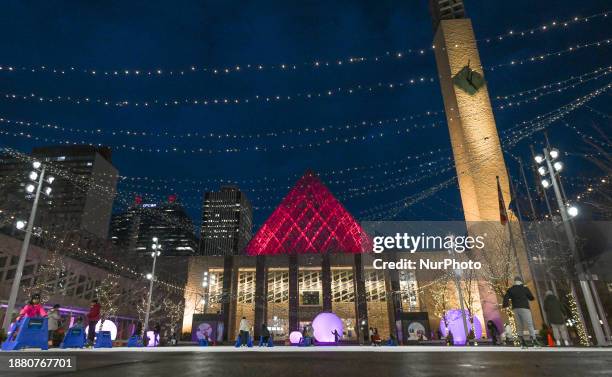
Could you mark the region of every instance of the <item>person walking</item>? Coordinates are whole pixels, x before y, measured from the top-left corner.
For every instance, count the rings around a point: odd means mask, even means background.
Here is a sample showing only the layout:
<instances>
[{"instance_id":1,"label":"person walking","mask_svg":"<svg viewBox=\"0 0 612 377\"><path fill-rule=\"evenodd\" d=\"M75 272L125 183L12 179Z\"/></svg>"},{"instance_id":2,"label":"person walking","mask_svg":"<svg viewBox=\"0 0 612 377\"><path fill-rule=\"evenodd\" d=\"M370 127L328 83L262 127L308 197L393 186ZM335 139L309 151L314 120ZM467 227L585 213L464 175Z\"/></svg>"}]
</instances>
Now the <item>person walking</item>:
<instances>
[{"instance_id":1,"label":"person walking","mask_svg":"<svg viewBox=\"0 0 612 377\"><path fill-rule=\"evenodd\" d=\"M101 307L97 299L93 299L90 304L90 309L86 316L88 323L88 342L89 346L93 346L96 334L96 330L95 328L97 323L101 317L100 313Z\"/></svg>"},{"instance_id":2,"label":"person walking","mask_svg":"<svg viewBox=\"0 0 612 377\"><path fill-rule=\"evenodd\" d=\"M565 324L566 320L565 310L558 298L554 295L552 291L548 290L545 295L544 304L544 308L549 324L552 329L554 338L557 346L561 346L561 339L566 347L570 345L569 335Z\"/></svg>"},{"instance_id":3,"label":"person walking","mask_svg":"<svg viewBox=\"0 0 612 377\"><path fill-rule=\"evenodd\" d=\"M60 326L61 317L60 310L60 304L55 304L51 310L47 313L48 317L48 337L54 346L55 345L53 341Z\"/></svg>"},{"instance_id":4,"label":"person walking","mask_svg":"<svg viewBox=\"0 0 612 377\"><path fill-rule=\"evenodd\" d=\"M264 346L267 345L270 339L270 332L266 323L263 323L261 329L261 339L260 346Z\"/></svg>"},{"instance_id":5,"label":"person walking","mask_svg":"<svg viewBox=\"0 0 612 377\"><path fill-rule=\"evenodd\" d=\"M239 327L241 346L247 346L248 344L250 328L250 325L247 319L243 316L240 322Z\"/></svg>"},{"instance_id":6,"label":"person walking","mask_svg":"<svg viewBox=\"0 0 612 377\"><path fill-rule=\"evenodd\" d=\"M507 290L503 300L503 308L509 307L511 302L512 313L513 312L516 324L518 335L520 338L522 347L525 348L527 347L524 336L524 333L527 328L534 346L540 347L540 344L537 339L532 316L530 309L529 302L534 300L534 297L531 292L523 283L522 278L517 276L514 280L514 285Z\"/></svg>"},{"instance_id":7,"label":"person walking","mask_svg":"<svg viewBox=\"0 0 612 377\"><path fill-rule=\"evenodd\" d=\"M499 331L496 325L492 320L488 320L487 324L487 328L491 337L493 346L498 344L498 339Z\"/></svg>"},{"instance_id":8,"label":"person walking","mask_svg":"<svg viewBox=\"0 0 612 377\"><path fill-rule=\"evenodd\" d=\"M158 345L159 347L160 341L161 326L158 322L154 327L153 331L154 337L153 342L153 346L157 347Z\"/></svg>"},{"instance_id":9,"label":"person walking","mask_svg":"<svg viewBox=\"0 0 612 377\"><path fill-rule=\"evenodd\" d=\"M333 336L334 334L334 343L337 345L340 339L340 335L338 331L336 330L338 329L333 329L332 334Z\"/></svg>"},{"instance_id":10,"label":"person walking","mask_svg":"<svg viewBox=\"0 0 612 377\"><path fill-rule=\"evenodd\" d=\"M371 326L368 333L371 345L374 346L374 330Z\"/></svg>"}]
</instances>

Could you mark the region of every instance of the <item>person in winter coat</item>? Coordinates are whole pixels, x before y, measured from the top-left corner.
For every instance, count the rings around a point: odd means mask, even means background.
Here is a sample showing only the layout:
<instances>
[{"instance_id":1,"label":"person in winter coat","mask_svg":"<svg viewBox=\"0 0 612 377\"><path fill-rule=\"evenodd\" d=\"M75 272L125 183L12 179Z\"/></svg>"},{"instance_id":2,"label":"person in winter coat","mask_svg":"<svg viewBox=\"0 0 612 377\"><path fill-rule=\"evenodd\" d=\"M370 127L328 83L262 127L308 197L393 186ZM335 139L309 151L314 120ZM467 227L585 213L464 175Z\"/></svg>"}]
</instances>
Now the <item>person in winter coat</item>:
<instances>
[{"instance_id":1,"label":"person in winter coat","mask_svg":"<svg viewBox=\"0 0 612 377\"><path fill-rule=\"evenodd\" d=\"M493 346L498 344L498 339L499 331L496 325L492 320L488 320L487 324L487 328L491 336Z\"/></svg>"},{"instance_id":2,"label":"person in winter coat","mask_svg":"<svg viewBox=\"0 0 612 377\"><path fill-rule=\"evenodd\" d=\"M33 294L29 303L23 307L16 319L18 321L25 317L29 318L38 317L44 317L48 315L40 302L40 294Z\"/></svg>"},{"instance_id":3,"label":"person in winter coat","mask_svg":"<svg viewBox=\"0 0 612 377\"><path fill-rule=\"evenodd\" d=\"M48 315L40 302L40 294L33 294L28 304L25 305L21 310L19 314L15 319L15 323L18 323L22 318L44 317ZM18 333L19 329L18 325L16 325L13 331L10 335L11 339L15 339Z\"/></svg>"},{"instance_id":4,"label":"person in winter coat","mask_svg":"<svg viewBox=\"0 0 612 377\"><path fill-rule=\"evenodd\" d=\"M48 313L48 326L49 340L53 340L56 333L58 331L61 319L60 308L60 304L55 304L52 309Z\"/></svg>"},{"instance_id":5,"label":"person in winter coat","mask_svg":"<svg viewBox=\"0 0 612 377\"><path fill-rule=\"evenodd\" d=\"M101 307L97 299L91 300L90 309L87 314L88 328L88 341L90 345L93 345L95 337L96 330L95 328L97 323L101 317L100 313Z\"/></svg>"},{"instance_id":6,"label":"person in winter coat","mask_svg":"<svg viewBox=\"0 0 612 377\"><path fill-rule=\"evenodd\" d=\"M557 346L561 345L561 339L566 347L570 345L568 330L565 324L566 320L565 311L559 299L554 295L552 291L548 290L545 295L544 304L544 308L549 324L552 329Z\"/></svg>"},{"instance_id":7,"label":"person in winter coat","mask_svg":"<svg viewBox=\"0 0 612 377\"><path fill-rule=\"evenodd\" d=\"M263 323L261 329L261 334L262 340L260 344L260 346L264 345L268 343L271 335L267 325L266 323Z\"/></svg>"},{"instance_id":8,"label":"person in winter coat","mask_svg":"<svg viewBox=\"0 0 612 377\"><path fill-rule=\"evenodd\" d=\"M242 318L239 325L240 338L241 342L241 346L247 346L249 338L250 328L251 327L246 317L242 317Z\"/></svg>"},{"instance_id":9,"label":"person in winter coat","mask_svg":"<svg viewBox=\"0 0 612 377\"><path fill-rule=\"evenodd\" d=\"M518 335L521 340L521 344L523 347L527 347L524 337L524 332L527 327L534 346L540 347L540 345L537 339L532 316L530 309L529 302L534 300L534 297L529 289L525 286L523 284L522 278L517 276L514 280L514 285L507 290L503 300L503 308L510 307L510 301L517 328Z\"/></svg>"}]
</instances>

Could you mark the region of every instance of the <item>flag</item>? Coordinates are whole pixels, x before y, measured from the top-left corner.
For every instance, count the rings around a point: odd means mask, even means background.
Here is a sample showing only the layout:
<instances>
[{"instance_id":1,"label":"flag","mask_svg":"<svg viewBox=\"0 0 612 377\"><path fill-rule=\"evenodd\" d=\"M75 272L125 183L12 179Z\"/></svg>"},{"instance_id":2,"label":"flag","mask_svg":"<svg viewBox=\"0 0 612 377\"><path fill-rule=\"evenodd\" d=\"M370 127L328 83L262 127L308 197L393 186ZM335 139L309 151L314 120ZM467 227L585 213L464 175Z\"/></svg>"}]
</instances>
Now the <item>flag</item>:
<instances>
[{"instance_id":1,"label":"flag","mask_svg":"<svg viewBox=\"0 0 612 377\"><path fill-rule=\"evenodd\" d=\"M499 203L500 218L500 222L503 226L504 225L508 222L508 218L501 188L501 187L498 175L496 178L497 180L498 197Z\"/></svg>"}]
</instances>

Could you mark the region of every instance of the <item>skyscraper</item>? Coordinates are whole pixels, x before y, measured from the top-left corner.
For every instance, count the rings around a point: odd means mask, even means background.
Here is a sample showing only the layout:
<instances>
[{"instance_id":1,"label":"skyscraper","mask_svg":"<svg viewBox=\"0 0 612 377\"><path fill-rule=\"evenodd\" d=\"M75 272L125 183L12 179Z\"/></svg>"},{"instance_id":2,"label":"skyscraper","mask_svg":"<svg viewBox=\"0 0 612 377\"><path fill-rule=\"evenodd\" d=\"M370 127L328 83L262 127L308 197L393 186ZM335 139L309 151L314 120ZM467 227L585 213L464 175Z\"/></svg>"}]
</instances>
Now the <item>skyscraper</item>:
<instances>
[{"instance_id":1,"label":"skyscraper","mask_svg":"<svg viewBox=\"0 0 612 377\"><path fill-rule=\"evenodd\" d=\"M195 236L193 223L180 203L176 201L176 196L170 195L166 203L144 203L138 198L134 204L124 212L113 216L111 224L111 242L134 253L150 252L153 237L157 237L164 256L188 256L195 255L197 251L197 244Z\"/></svg>"},{"instance_id":2,"label":"skyscraper","mask_svg":"<svg viewBox=\"0 0 612 377\"><path fill-rule=\"evenodd\" d=\"M235 255L242 254L252 235L252 206L245 194L235 186L222 186L219 192L207 192L204 196L201 233L200 246L200 253L204 255Z\"/></svg>"},{"instance_id":3,"label":"skyscraper","mask_svg":"<svg viewBox=\"0 0 612 377\"><path fill-rule=\"evenodd\" d=\"M54 234L62 234L76 231L104 239L107 238L113 202L115 197L118 171L112 164L110 147L81 146L57 146L34 148L31 157L48 165L47 174L55 177L51 196L45 198L41 203L35 225ZM26 219L31 208L31 204L24 189L24 184L28 181L27 176L31 168L26 159L8 155L0 156L0 179L3 183L0 187L0 208L16 218Z\"/></svg>"}]
</instances>

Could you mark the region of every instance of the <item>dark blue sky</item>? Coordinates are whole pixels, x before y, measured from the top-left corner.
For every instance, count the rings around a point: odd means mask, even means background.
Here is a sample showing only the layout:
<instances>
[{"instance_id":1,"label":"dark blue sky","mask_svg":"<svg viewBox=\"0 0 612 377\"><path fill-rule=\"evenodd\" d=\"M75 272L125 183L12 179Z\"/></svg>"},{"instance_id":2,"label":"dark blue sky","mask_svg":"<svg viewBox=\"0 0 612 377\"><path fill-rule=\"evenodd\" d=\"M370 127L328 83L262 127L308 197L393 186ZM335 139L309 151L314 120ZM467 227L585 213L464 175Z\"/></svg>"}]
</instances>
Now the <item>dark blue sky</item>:
<instances>
[{"instance_id":1,"label":"dark blue sky","mask_svg":"<svg viewBox=\"0 0 612 377\"><path fill-rule=\"evenodd\" d=\"M312 99L296 98L270 103L263 101L230 105L189 105L140 107L8 100L4 94L86 97L135 102L180 98L243 98L323 92L331 89L405 82L422 77L436 77L433 53L409 54L403 58L322 68L305 67L302 62L335 61L353 56L378 56L390 52L425 49L431 46L433 32L426 0L382 1L188 1L89 2L79 1L3 1L0 14L0 66L52 67L105 70L164 70L161 77L112 76L20 71L0 71L0 118L56 124L70 129L115 131L128 130L173 134L200 133L254 134L261 132L316 128L414 116L443 109L438 81ZM362 211L403 198L444 181L453 171L432 176L417 165L421 162L403 158L442 149L421 161L437 161L450 155L450 142L442 113L399 123L329 131L323 134L290 135L252 140L106 136L25 127L31 134L60 140L81 141L152 148L218 149L260 146L269 150L209 154L141 153L116 148L112 157L121 175L162 179L211 180L207 183L193 184L132 182L141 186L122 183L118 210L130 201L131 191L152 195L150 201L176 192L197 222L202 191L219 187L218 179L245 181L267 177L269 181L241 183L257 209L254 221L261 224L300 173L309 168L319 172L341 200L351 188L367 186L366 195L343 200L348 209L359 218ZM466 0L466 7L479 39L608 10L606 1L537 1L517 0L509 2ZM586 73L611 64L611 45L591 48L538 62L486 71L491 97L518 92ZM529 35L479 44L483 64L488 67L611 37L611 16ZM610 82L609 75L514 108L494 110L500 131L555 109ZM455 185L403 212L398 219L444 219L460 217L458 191ZM548 127L552 142L564 151L583 153L590 148L560 122ZM250 70L218 75L202 72L170 76L165 73L197 67L244 67L248 64L279 65L298 65L297 69ZM610 121L583 108L565 119L591 136L594 121L609 132ZM279 146L321 141L335 137L366 136L368 140L286 151ZM578 176L602 175L580 158L566 158L568 174ZM0 143L26 152L41 142L1 134ZM380 169L368 169L335 176L326 173L339 169L388 163L388 176ZM609 112L611 95L604 94L590 103L593 109ZM393 135L396 130L434 123L440 127ZM528 159L528 138L510 151ZM401 184L380 193L371 192L375 185L388 186L392 182ZM573 179L569 191L581 191L585 182ZM16 126L0 122L0 131L15 132ZM428 176L415 184L405 179L420 174ZM515 164L508 160L512 174L516 174ZM542 142L538 134L530 142Z\"/></svg>"}]
</instances>

